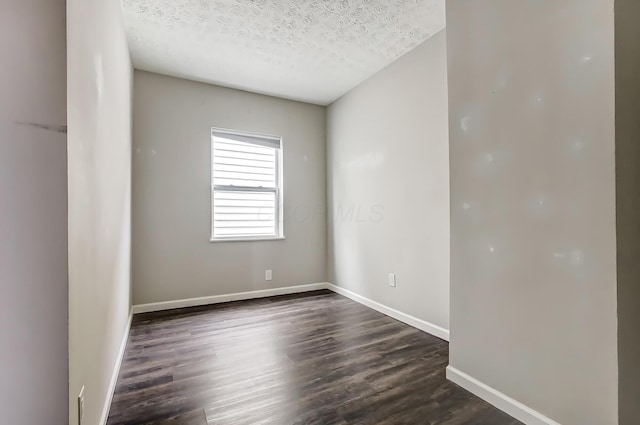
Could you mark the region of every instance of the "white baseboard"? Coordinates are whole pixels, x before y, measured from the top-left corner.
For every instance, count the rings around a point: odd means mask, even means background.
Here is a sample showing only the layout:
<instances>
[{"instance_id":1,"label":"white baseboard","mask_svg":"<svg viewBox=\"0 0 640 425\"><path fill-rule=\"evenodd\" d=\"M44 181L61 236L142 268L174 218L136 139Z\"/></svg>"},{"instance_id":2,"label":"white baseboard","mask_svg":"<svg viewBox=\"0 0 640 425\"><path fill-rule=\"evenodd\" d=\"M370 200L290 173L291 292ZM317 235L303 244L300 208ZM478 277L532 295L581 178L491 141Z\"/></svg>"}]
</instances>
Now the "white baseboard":
<instances>
[{"instance_id":1,"label":"white baseboard","mask_svg":"<svg viewBox=\"0 0 640 425\"><path fill-rule=\"evenodd\" d=\"M560 425L560 424L527 406L470 376L462 372L449 365L446 370L446 378L515 418L527 425Z\"/></svg>"},{"instance_id":2,"label":"white baseboard","mask_svg":"<svg viewBox=\"0 0 640 425\"><path fill-rule=\"evenodd\" d=\"M102 425L106 425L108 418L109 412L116 386L119 373L124 356L132 322L133 314L133 307L130 311L126 328L122 338L116 362L114 366L109 384L107 395L103 408L100 423Z\"/></svg>"},{"instance_id":3,"label":"white baseboard","mask_svg":"<svg viewBox=\"0 0 640 425\"><path fill-rule=\"evenodd\" d=\"M446 341L449 341L449 330L394 309L345 289L327 282L326 287L330 290L353 300L357 302L395 319Z\"/></svg>"},{"instance_id":4,"label":"white baseboard","mask_svg":"<svg viewBox=\"0 0 640 425\"><path fill-rule=\"evenodd\" d=\"M325 289L327 289L327 283L323 282L294 286L277 288L237 293L220 295L161 302L136 305L133 306L133 314L135 314L173 309L198 306L228 302L268 297L280 295L285 295Z\"/></svg>"},{"instance_id":5,"label":"white baseboard","mask_svg":"<svg viewBox=\"0 0 640 425\"><path fill-rule=\"evenodd\" d=\"M203 297L153 303L134 305L132 309L133 314L137 314L151 312L198 306L244 300L299 293L324 289L328 289L402 322L449 342L449 331L443 328L394 309L340 287L327 282L316 283L294 286L237 293Z\"/></svg>"}]
</instances>

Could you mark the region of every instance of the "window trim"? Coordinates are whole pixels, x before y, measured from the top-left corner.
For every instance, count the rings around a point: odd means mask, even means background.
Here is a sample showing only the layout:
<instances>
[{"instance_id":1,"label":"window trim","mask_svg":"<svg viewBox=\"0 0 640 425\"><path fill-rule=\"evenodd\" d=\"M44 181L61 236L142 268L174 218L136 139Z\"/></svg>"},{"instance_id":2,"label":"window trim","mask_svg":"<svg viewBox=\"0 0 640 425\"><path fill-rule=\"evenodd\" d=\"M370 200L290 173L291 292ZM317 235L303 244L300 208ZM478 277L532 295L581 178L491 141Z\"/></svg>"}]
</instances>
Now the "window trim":
<instances>
[{"instance_id":1,"label":"window trim","mask_svg":"<svg viewBox=\"0 0 640 425\"><path fill-rule=\"evenodd\" d=\"M210 232L209 243L231 242L270 241L285 240L283 213L283 185L284 185L282 160L283 156L283 137L270 135L240 131L225 128L211 127L210 146L210 153L209 157L210 163ZM275 156L276 187L272 188L233 186L228 186L224 185L214 186L213 182L214 174L214 164L213 160L214 144L214 134L224 134L279 141L279 147ZM216 187L223 188L223 190L262 192L268 193L275 192L276 197L275 210L275 235L261 236L250 235L245 237L241 236L217 237L214 238L214 199Z\"/></svg>"}]
</instances>

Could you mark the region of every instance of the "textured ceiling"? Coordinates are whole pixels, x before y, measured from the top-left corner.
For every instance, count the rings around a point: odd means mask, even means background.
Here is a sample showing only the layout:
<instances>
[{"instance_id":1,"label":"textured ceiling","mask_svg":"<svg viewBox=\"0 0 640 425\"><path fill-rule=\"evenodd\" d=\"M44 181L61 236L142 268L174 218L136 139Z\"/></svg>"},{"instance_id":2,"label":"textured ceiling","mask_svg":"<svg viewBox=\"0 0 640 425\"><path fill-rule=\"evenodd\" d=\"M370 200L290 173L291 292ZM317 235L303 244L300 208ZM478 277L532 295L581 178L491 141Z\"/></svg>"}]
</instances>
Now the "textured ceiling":
<instances>
[{"instance_id":1,"label":"textured ceiling","mask_svg":"<svg viewBox=\"0 0 640 425\"><path fill-rule=\"evenodd\" d=\"M324 105L336 99L443 28L445 24L445 0L122 0L128 39L135 68Z\"/></svg>"}]
</instances>

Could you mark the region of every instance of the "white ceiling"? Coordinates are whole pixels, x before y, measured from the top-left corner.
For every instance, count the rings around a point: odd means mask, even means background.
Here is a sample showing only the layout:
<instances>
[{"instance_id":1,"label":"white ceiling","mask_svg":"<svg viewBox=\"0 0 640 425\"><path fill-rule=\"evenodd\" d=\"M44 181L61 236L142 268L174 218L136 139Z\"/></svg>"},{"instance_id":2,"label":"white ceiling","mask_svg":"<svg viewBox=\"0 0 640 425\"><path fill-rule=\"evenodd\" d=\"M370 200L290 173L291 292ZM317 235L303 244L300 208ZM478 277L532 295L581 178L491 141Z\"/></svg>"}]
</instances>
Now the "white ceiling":
<instances>
[{"instance_id":1,"label":"white ceiling","mask_svg":"<svg viewBox=\"0 0 640 425\"><path fill-rule=\"evenodd\" d=\"M135 68L139 69L323 105L330 103L443 28L445 24L445 0L126 0L122 0L128 39Z\"/></svg>"}]
</instances>

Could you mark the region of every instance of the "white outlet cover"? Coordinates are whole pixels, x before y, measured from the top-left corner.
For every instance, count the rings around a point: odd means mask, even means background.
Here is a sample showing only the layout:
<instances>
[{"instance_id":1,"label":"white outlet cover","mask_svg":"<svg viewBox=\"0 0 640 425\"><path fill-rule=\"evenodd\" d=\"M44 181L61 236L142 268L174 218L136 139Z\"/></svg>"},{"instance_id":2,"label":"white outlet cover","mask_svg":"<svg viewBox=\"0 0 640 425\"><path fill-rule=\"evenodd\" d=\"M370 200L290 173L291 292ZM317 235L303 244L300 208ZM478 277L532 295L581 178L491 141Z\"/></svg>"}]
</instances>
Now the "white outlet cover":
<instances>
[{"instance_id":1,"label":"white outlet cover","mask_svg":"<svg viewBox=\"0 0 640 425\"><path fill-rule=\"evenodd\" d=\"M272 279L272 270L265 270L265 280L267 281L271 281Z\"/></svg>"},{"instance_id":2,"label":"white outlet cover","mask_svg":"<svg viewBox=\"0 0 640 425\"><path fill-rule=\"evenodd\" d=\"M388 285L391 287L396 287L396 275L393 273L389 273L388 278Z\"/></svg>"}]
</instances>

